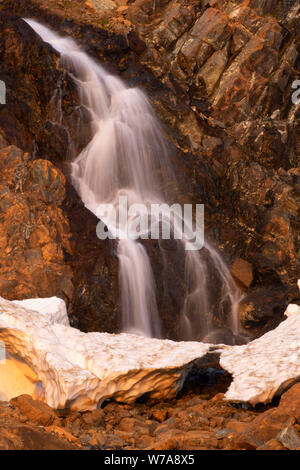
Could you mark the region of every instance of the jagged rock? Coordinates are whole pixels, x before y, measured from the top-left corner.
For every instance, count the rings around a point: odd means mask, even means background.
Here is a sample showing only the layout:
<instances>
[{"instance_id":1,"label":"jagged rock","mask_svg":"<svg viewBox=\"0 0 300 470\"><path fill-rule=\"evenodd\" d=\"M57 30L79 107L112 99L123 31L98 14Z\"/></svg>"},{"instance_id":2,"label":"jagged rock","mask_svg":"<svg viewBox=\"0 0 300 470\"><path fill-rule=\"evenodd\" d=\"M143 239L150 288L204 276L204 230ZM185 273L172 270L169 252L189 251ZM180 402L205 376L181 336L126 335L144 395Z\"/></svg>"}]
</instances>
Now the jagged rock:
<instances>
[{"instance_id":1,"label":"jagged rock","mask_svg":"<svg viewBox=\"0 0 300 470\"><path fill-rule=\"evenodd\" d=\"M256 448L256 450L288 450L276 439L271 439L271 440L267 442L261 446Z\"/></svg>"},{"instance_id":2,"label":"jagged rock","mask_svg":"<svg viewBox=\"0 0 300 470\"><path fill-rule=\"evenodd\" d=\"M29 154L23 152L15 146L9 146L0 150L0 166L1 170L0 187L0 293L11 299L16 298L47 296L60 293L65 300L70 299L73 294L72 272L65 260L65 253L71 252L69 226L61 207L65 194L65 179L63 175L51 162L44 160L31 160Z\"/></svg>"},{"instance_id":3,"label":"jagged rock","mask_svg":"<svg viewBox=\"0 0 300 470\"><path fill-rule=\"evenodd\" d=\"M14 406L20 410L22 414L26 416L30 421L36 424L44 426L49 426L56 422L60 422L52 408L50 408L47 404L37 400L33 400L31 396L27 395L21 395L16 398L12 399L11 402Z\"/></svg>"},{"instance_id":4,"label":"jagged rock","mask_svg":"<svg viewBox=\"0 0 300 470\"><path fill-rule=\"evenodd\" d=\"M231 274L242 288L249 288L252 282L253 278L252 268L251 264L244 260L239 258L236 258L231 268Z\"/></svg>"},{"instance_id":5,"label":"jagged rock","mask_svg":"<svg viewBox=\"0 0 300 470\"><path fill-rule=\"evenodd\" d=\"M277 437L277 440L285 447L290 450L295 450L300 449L300 439L299 437L292 426L289 426L281 430Z\"/></svg>"},{"instance_id":6,"label":"jagged rock","mask_svg":"<svg viewBox=\"0 0 300 470\"><path fill-rule=\"evenodd\" d=\"M300 384L294 384L288 391L284 393L280 400L279 409L283 412L290 415L295 417L298 423L300 423ZM299 311L299 306L298 308L298 313Z\"/></svg>"},{"instance_id":7,"label":"jagged rock","mask_svg":"<svg viewBox=\"0 0 300 470\"><path fill-rule=\"evenodd\" d=\"M294 419L285 414L281 413L275 409L271 409L256 418L250 423L247 425L243 431L233 436L232 448L239 449L253 450L263 445L264 443L276 438L278 439L277 436L284 427L293 424Z\"/></svg>"}]
</instances>

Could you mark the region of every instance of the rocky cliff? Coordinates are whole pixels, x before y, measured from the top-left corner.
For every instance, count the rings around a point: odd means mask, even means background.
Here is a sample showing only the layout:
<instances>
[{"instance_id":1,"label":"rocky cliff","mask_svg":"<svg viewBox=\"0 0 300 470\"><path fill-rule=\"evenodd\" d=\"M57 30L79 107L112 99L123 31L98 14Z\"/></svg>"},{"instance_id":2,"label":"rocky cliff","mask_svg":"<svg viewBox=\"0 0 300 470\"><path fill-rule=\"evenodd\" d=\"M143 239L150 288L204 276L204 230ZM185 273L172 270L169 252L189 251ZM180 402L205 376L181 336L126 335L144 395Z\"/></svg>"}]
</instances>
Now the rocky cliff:
<instances>
[{"instance_id":1,"label":"rocky cliff","mask_svg":"<svg viewBox=\"0 0 300 470\"><path fill-rule=\"evenodd\" d=\"M82 329L114 331L118 326L118 293L117 265L112 244L103 243L95 237L96 220L82 205L68 181L68 160L85 145L89 138L89 126L80 107L73 82L61 68L56 53L38 38L20 18L29 16L45 22L61 33L74 36L90 54L130 84L146 90L164 126L173 149L173 159L182 190L181 202L205 203L206 213L206 234L223 253L245 295L240 311L242 321L255 336L275 326L281 320L287 303L300 301L295 286L299 268L299 125L300 107L292 102L292 83L300 77L300 19L298 1L249 0L209 1L144 0L84 3L78 0L3 0L0 9L0 79L7 84L7 104L0 106L1 160L1 240L0 295L7 298L60 295L68 302L72 321ZM167 333L176 338L174 326L176 298L183 291L178 278L176 261L170 256L170 269L165 285L158 283L159 305Z\"/></svg>"}]
</instances>

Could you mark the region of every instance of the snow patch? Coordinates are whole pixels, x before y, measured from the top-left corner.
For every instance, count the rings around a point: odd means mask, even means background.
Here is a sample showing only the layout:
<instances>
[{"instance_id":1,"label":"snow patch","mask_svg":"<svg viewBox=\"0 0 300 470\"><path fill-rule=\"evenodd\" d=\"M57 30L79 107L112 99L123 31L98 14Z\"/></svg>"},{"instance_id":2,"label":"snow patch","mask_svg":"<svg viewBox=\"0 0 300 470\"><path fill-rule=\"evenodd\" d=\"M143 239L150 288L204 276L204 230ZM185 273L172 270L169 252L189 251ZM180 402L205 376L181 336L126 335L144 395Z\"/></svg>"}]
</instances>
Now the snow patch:
<instances>
[{"instance_id":1,"label":"snow patch","mask_svg":"<svg viewBox=\"0 0 300 470\"><path fill-rule=\"evenodd\" d=\"M226 400L249 402L253 405L260 402L269 403L277 392L300 378L300 306L289 305L286 311L286 319L278 327L246 345L236 346L214 345L196 342L179 342L141 337L133 334L84 333L69 326L65 305L61 299L53 298L10 302L0 297L0 343L5 345L6 358L0 361L0 400L6 400L26 392L36 398L43 399L53 408L69 408L83 410L94 409L108 398L124 402L133 402L144 394L160 400L173 397L180 389L194 361L212 353L220 353L220 366L232 374L233 380L225 396Z\"/></svg>"},{"instance_id":2,"label":"snow patch","mask_svg":"<svg viewBox=\"0 0 300 470\"><path fill-rule=\"evenodd\" d=\"M78 330L57 322L58 318L65 320L58 310L61 306L59 302L53 301L53 309L46 302L44 311L42 301L30 303L37 310L30 310L22 304L0 298L0 339L5 344L7 351L18 359L24 361L37 376L46 402L54 408L64 408L68 406L74 409L86 410L96 408L108 397L124 402L132 402L146 393L153 398L164 399L174 396L182 386L193 361L203 356L208 352L210 345L196 342L184 342L178 343L167 340L152 339L128 334L115 335L104 333L83 333ZM15 388L15 369L11 367L11 377L6 383L6 394L11 397L15 394L28 393L28 387L24 383L24 391Z\"/></svg>"}]
</instances>

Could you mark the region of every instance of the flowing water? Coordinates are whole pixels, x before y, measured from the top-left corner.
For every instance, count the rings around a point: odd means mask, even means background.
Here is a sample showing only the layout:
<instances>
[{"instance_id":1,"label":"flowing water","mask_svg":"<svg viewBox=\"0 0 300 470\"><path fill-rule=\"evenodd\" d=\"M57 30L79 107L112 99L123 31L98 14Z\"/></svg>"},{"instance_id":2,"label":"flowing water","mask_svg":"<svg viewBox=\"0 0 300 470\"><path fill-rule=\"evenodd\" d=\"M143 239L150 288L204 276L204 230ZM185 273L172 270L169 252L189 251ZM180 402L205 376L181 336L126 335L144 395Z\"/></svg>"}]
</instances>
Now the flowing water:
<instances>
[{"instance_id":1,"label":"flowing water","mask_svg":"<svg viewBox=\"0 0 300 470\"><path fill-rule=\"evenodd\" d=\"M156 285L149 257L141 239L147 238L147 229L141 232L141 238L137 239L130 227L136 218L127 219L127 235L120 236L125 227L120 222L120 198L127 198L128 205L141 204L149 210L151 205L174 202L168 191L176 178L171 167L169 146L145 94L139 88L130 88L118 78L108 73L90 57L70 38L63 38L34 20L25 20L39 36L61 55L61 65L72 77L77 86L81 104L89 111L93 137L87 146L71 163L73 183L86 207L104 221L111 235L119 229L117 254L119 261L120 291L123 331L132 331L147 336L163 336L156 299ZM238 307L240 295L222 258L206 241L203 249L190 251L185 249L180 251L185 273L185 292L180 314L180 339L233 343L239 334ZM172 220L171 227L174 234L183 221L187 227L190 222L180 217ZM174 242L186 248L191 241L184 237ZM103 214L103 204L109 204L107 213ZM55 91L55 99L60 92Z\"/></svg>"}]
</instances>

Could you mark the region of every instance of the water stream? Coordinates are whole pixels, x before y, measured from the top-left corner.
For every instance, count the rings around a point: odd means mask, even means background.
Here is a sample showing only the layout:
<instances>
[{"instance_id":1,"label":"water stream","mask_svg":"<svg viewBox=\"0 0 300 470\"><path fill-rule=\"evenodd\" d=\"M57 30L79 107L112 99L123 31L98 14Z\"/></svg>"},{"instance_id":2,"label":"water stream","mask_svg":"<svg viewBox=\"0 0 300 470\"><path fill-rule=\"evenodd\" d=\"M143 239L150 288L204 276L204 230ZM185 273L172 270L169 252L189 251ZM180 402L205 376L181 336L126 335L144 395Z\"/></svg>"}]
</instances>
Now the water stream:
<instances>
[{"instance_id":1,"label":"water stream","mask_svg":"<svg viewBox=\"0 0 300 470\"><path fill-rule=\"evenodd\" d=\"M62 38L46 27L33 20L25 20L39 36L61 55L61 65L72 77L77 86L81 105L87 109L90 115L93 138L83 150L72 162L72 181L86 207L101 219L112 234L119 228L119 235L117 253L119 261L120 293L123 331L131 331L147 336L163 336L156 298L156 285L150 260L142 239L148 237L147 228L137 239L131 225L135 220L134 215L126 221L126 234L115 214L121 215L119 201L127 199L128 205L139 204L150 210L151 204L175 203L167 192L176 179L170 160L170 152L168 143L155 116L149 101L143 91L138 88L131 88L118 78L110 74L89 56L70 38ZM208 243L200 250L186 250L190 241L184 236L173 241L185 248L180 251L185 268L185 297L182 303L180 318L181 339L233 343L239 334L238 308L240 293L232 279L229 270L217 251ZM174 235L182 224L190 225L183 215L171 220L171 231ZM103 204L108 204L116 210L103 213ZM215 284L210 280L212 271Z\"/></svg>"}]
</instances>

